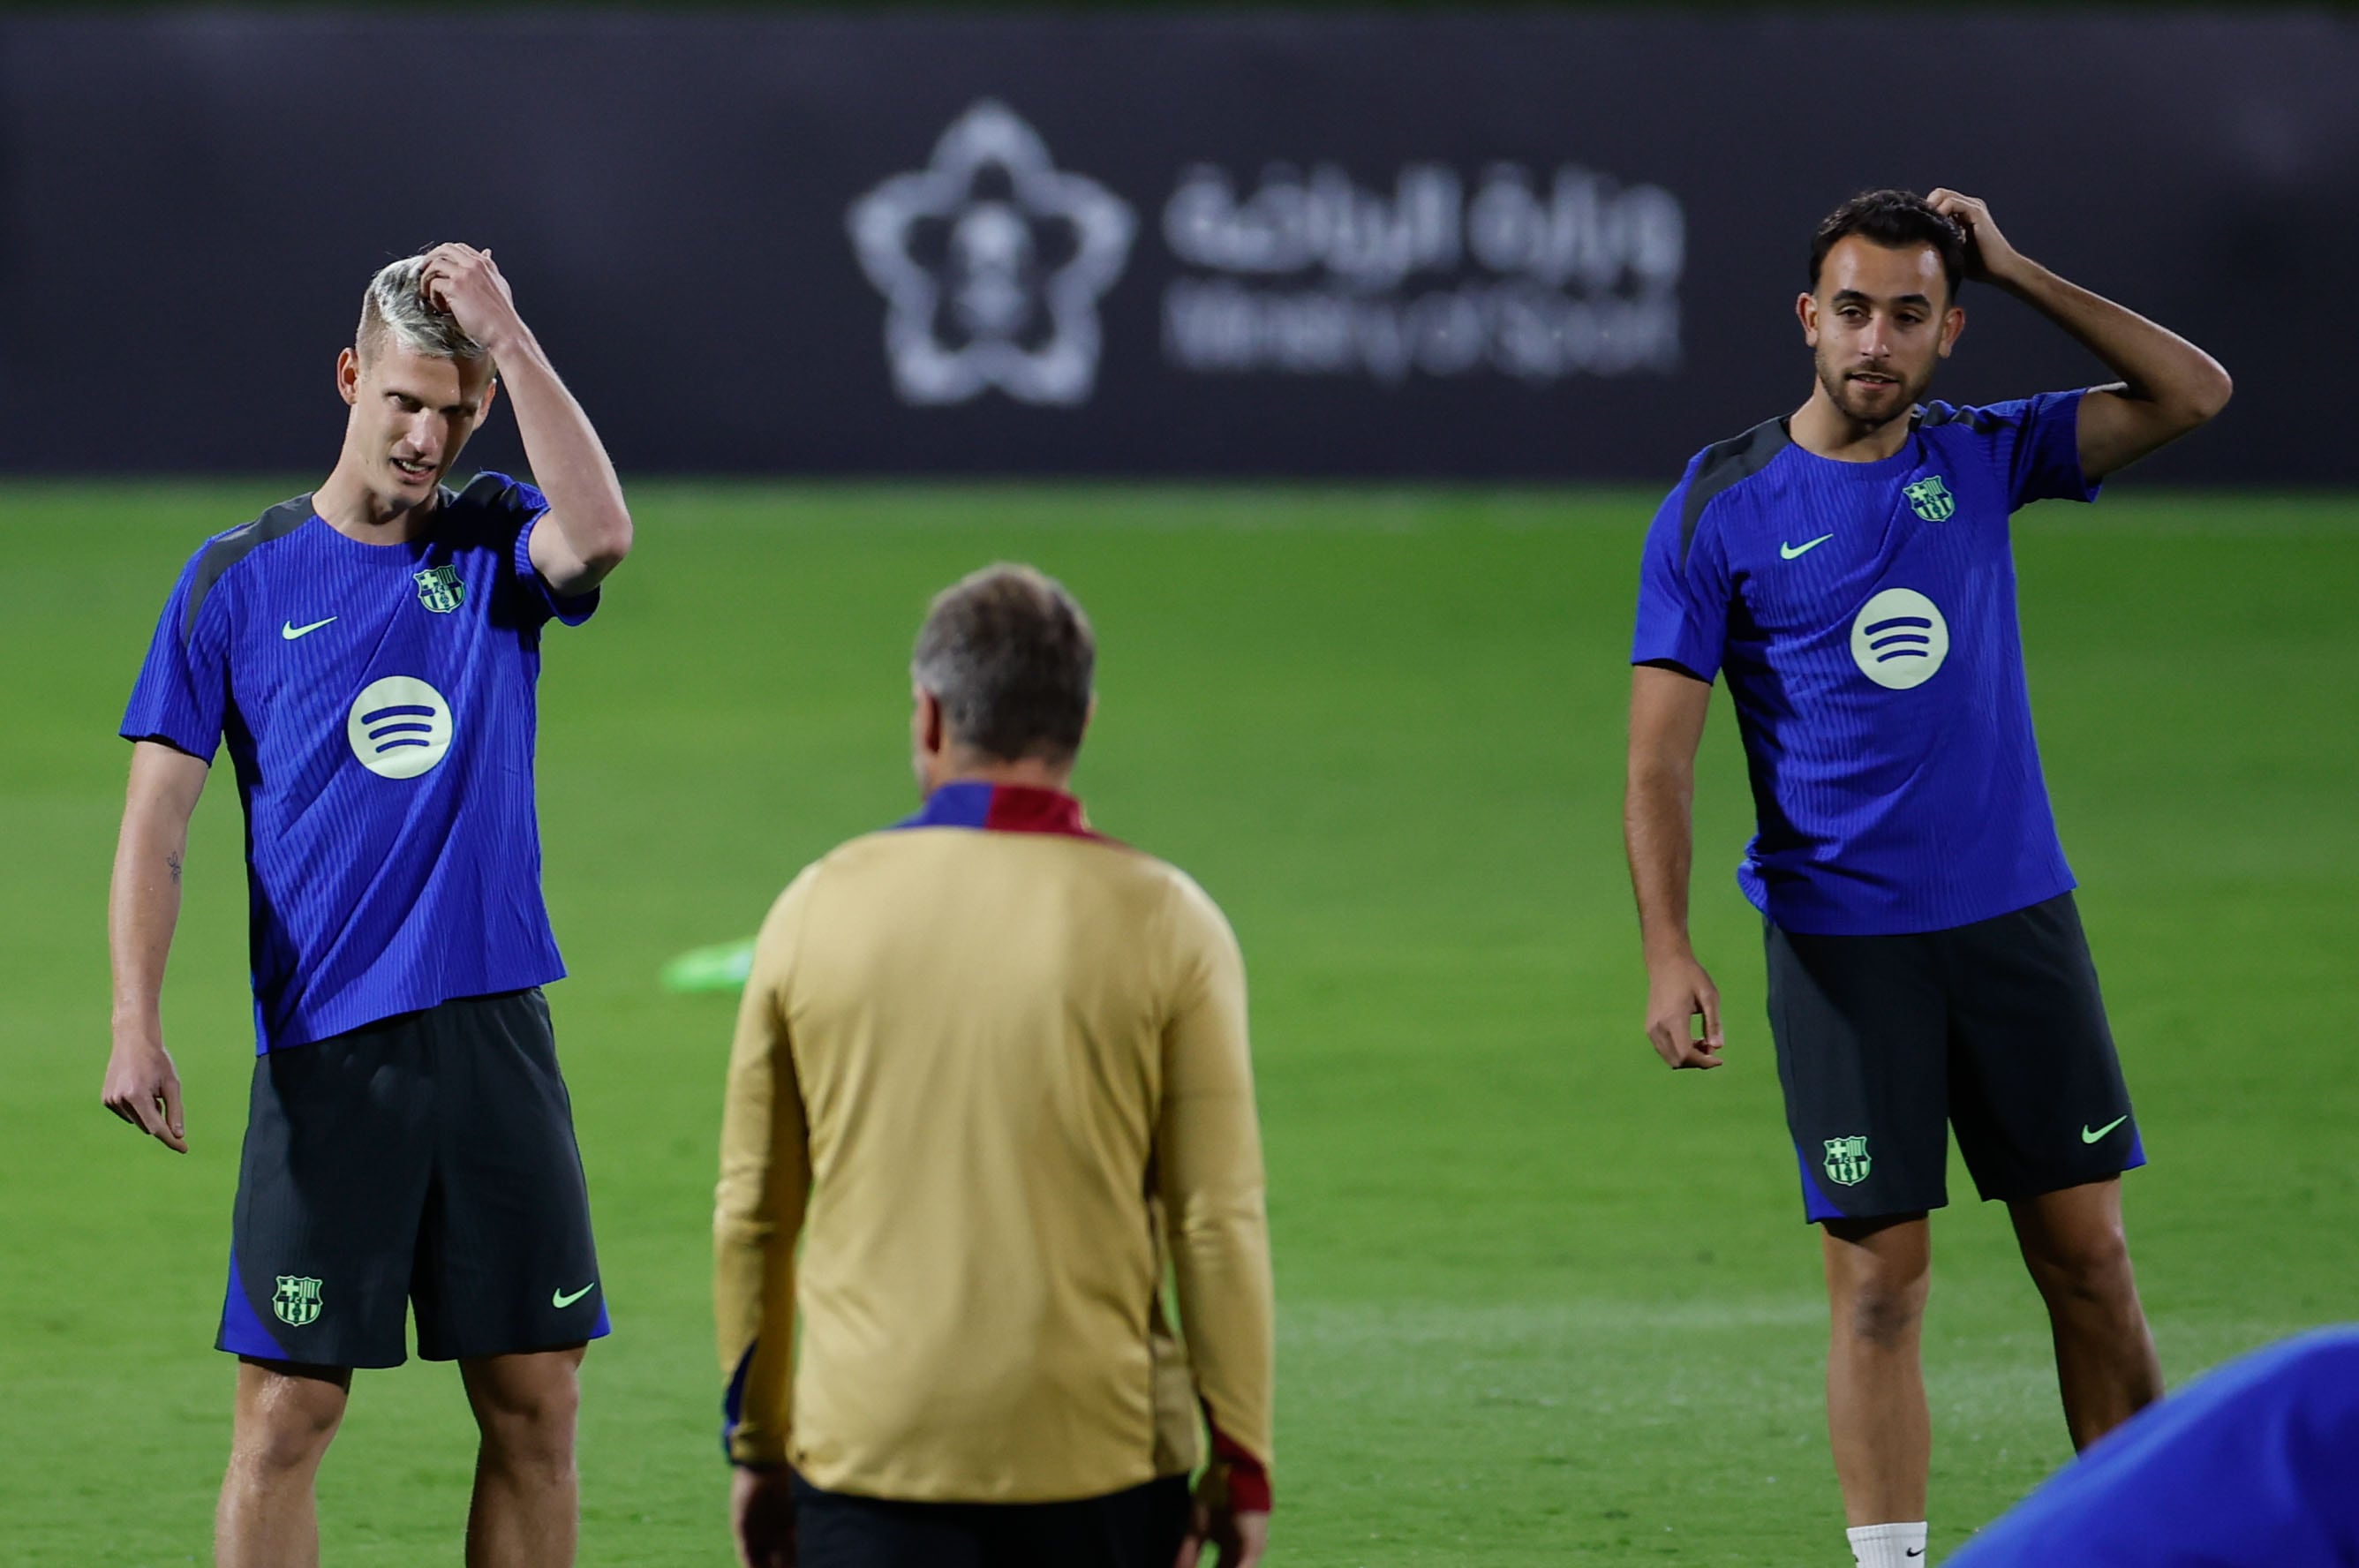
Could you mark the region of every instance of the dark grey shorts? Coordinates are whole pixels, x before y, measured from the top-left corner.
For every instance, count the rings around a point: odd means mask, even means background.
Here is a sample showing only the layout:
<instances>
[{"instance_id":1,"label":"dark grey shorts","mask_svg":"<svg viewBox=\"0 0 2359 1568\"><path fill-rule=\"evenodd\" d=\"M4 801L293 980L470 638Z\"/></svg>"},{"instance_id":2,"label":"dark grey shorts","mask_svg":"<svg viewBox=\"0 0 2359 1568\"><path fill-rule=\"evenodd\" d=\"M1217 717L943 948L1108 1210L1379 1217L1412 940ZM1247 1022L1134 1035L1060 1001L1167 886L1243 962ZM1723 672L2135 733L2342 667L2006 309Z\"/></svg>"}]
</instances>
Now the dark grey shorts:
<instances>
[{"instance_id":1,"label":"dark grey shorts","mask_svg":"<svg viewBox=\"0 0 2359 1568\"><path fill-rule=\"evenodd\" d=\"M236 1201L228 1290L216 1347L240 1356L329 1367L390 1367L406 1360L405 1311L415 1305L419 1355L437 1360L547 1350L609 1333L581 1163L544 997L538 989L455 1000L256 1059Z\"/></svg>"},{"instance_id":2,"label":"dark grey shorts","mask_svg":"<svg viewBox=\"0 0 2359 1568\"><path fill-rule=\"evenodd\" d=\"M2069 893L2009 914L1949 930L1893 936L1823 936L1767 927L1768 1010L1809 1221L1915 1214L1946 1204L1947 1132L1951 1127L1982 1197L2014 1201L2108 1178L2146 1160L2077 908Z\"/></svg>"}]
</instances>

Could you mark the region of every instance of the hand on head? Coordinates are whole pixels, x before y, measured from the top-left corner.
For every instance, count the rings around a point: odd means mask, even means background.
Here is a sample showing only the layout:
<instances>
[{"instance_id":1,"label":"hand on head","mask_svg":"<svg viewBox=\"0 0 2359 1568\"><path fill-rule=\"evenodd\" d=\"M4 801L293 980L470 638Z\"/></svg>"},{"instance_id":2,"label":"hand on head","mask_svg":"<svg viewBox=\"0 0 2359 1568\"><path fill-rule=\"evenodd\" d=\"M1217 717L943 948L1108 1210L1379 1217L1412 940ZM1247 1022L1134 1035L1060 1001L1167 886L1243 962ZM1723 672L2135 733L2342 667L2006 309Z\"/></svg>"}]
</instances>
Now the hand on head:
<instances>
[{"instance_id":1,"label":"hand on head","mask_svg":"<svg viewBox=\"0 0 2359 1568\"><path fill-rule=\"evenodd\" d=\"M1928 205L1957 224L1966 242L1966 272L1969 277L1986 279L2003 278L2021 258L1998 230L1984 201L1945 188L1937 188L1925 198Z\"/></svg>"},{"instance_id":2,"label":"hand on head","mask_svg":"<svg viewBox=\"0 0 2359 1568\"><path fill-rule=\"evenodd\" d=\"M429 251L419 275L419 293L429 306L452 317L462 331L497 355L498 348L521 324L515 308L511 288L499 270L490 252L458 243L446 243Z\"/></svg>"}]
</instances>

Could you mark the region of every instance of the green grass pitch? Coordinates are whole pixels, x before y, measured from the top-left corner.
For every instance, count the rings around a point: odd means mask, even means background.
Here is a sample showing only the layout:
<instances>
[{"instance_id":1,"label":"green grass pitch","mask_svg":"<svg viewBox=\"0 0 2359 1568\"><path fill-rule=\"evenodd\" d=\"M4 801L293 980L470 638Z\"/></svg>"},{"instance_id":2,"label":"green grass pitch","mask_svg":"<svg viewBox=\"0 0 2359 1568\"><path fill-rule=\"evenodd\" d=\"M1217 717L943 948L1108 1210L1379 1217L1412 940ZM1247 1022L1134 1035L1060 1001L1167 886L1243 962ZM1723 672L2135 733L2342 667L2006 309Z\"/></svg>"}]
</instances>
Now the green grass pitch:
<instances>
[{"instance_id":1,"label":"green grass pitch","mask_svg":"<svg viewBox=\"0 0 2359 1568\"><path fill-rule=\"evenodd\" d=\"M1750 819L1737 744L1718 698L1701 788L1696 931L1729 1001L1730 1066L1712 1075L1666 1073L1640 1036L1643 987L1618 842L1625 659L1637 543L1654 497L1636 494L1282 489L647 485L636 491L642 542L590 628L549 637L539 755L549 900L575 977L552 989L619 1330L586 1363L582 1563L645 1567L725 1562L706 1243L728 999L661 993L658 966L679 950L742 935L808 857L908 811L905 655L929 593L975 564L1020 557L1064 577L1093 612L1103 641L1101 716L1078 782L1100 827L1190 867L1232 913L1250 963L1282 1311L1278 1563L1314 1565L1841 1562L1843 1539L1818 1394L1824 1311L1763 1022L1758 926L1729 877ZM2151 1155L2126 1196L2143 1288L2173 1380L2302 1326L2359 1315L2359 1093L2346 1037L2358 1008L2359 501L2165 494L2129 486L2093 510L2043 505L2017 520L2025 622L2047 765ZM111 734L171 575L200 539L300 485L8 486L0 795L8 837L0 1045L9 1132L0 1160L0 1561L78 1567L205 1562L233 1368L212 1349L250 1054L238 808L225 777L201 807L166 1007L194 1152L178 1160L101 1112L108 996L102 914L126 749ZM1953 1171L1926 1342L1938 1444L1931 1508L1937 1558L2066 1458L2042 1319L2003 1225ZM455 1561L473 1443L454 1373L416 1363L362 1377L321 1485L328 1560L342 1565Z\"/></svg>"}]
</instances>

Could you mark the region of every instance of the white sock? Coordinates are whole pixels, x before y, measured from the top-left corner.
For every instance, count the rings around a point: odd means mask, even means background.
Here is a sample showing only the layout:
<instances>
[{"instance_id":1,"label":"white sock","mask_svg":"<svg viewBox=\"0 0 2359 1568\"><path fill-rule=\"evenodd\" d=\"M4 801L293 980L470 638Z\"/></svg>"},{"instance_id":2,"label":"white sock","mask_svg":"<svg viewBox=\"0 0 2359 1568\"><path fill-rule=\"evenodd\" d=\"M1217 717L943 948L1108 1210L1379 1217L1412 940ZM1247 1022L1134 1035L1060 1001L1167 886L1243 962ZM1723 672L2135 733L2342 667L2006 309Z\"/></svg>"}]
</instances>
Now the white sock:
<instances>
[{"instance_id":1,"label":"white sock","mask_svg":"<svg viewBox=\"0 0 2359 1568\"><path fill-rule=\"evenodd\" d=\"M1851 1528L1846 1532L1854 1558L1855 1568L1925 1568L1928 1534L1928 1524L1921 1521L1910 1523L1887 1523Z\"/></svg>"}]
</instances>

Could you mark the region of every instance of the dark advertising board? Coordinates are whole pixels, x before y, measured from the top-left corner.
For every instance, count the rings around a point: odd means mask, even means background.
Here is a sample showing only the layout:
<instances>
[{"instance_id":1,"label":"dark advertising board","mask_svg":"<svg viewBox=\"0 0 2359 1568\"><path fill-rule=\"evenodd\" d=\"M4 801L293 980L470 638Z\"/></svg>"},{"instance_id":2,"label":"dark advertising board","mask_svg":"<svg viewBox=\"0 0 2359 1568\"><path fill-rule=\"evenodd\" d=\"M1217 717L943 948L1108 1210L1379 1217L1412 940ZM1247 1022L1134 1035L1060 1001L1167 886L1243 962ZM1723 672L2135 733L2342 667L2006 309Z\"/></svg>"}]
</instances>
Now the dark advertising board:
<instances>
[{"instance_id":1,"label":"dark advertising board","mask_svg":"<svg viewBox=\"0 0 2359 1568\"><path fill-rule=\"evenodd\" d=\"M2238 400L2214 430L2154 462L2157 478L2312 485L2353 480L2332 373L2359 334L2348 264L2359 243L2359 26L2321 14L1908 14L1042 17L465 15L125 14L0 19L0 470L66 473L320 468L339 429L328 371L375 266L443 237L490 246L542 338L630 472L1363 475L1668 481L1693 450L1801 400L1809 370L1791 310L1814 221L1860 188L1947 185L1982 196L2022 249L2212 347L2239 377ZM2011 299L1970 288L1968 332L1938 394L1978 401L2104 378L2088 356Z\"/></svg>"}]
</instances>

